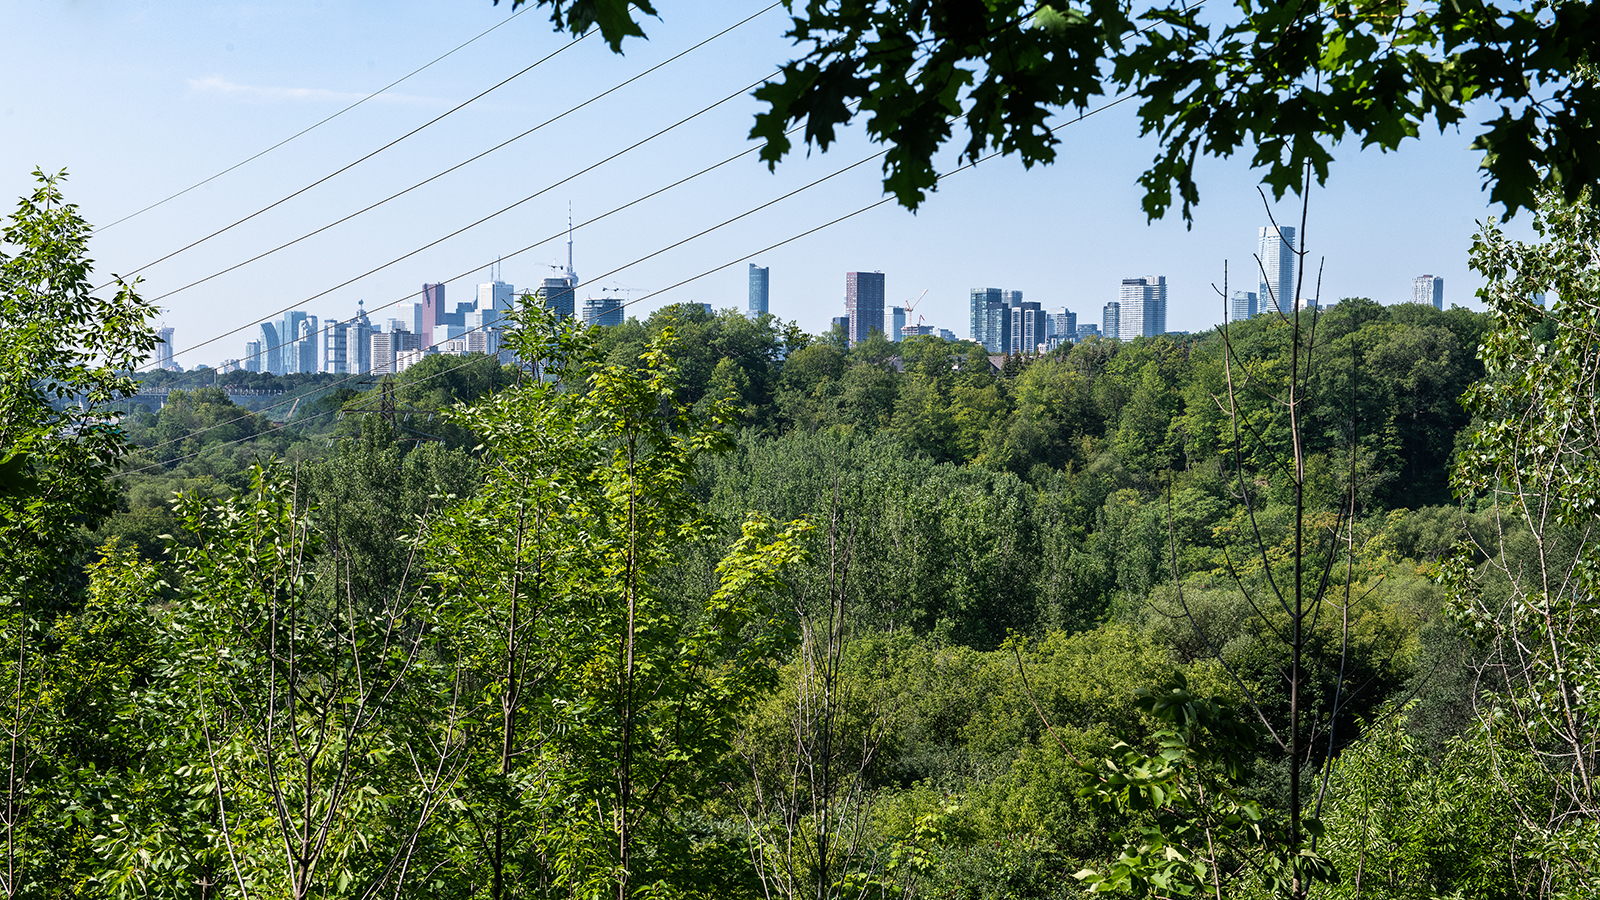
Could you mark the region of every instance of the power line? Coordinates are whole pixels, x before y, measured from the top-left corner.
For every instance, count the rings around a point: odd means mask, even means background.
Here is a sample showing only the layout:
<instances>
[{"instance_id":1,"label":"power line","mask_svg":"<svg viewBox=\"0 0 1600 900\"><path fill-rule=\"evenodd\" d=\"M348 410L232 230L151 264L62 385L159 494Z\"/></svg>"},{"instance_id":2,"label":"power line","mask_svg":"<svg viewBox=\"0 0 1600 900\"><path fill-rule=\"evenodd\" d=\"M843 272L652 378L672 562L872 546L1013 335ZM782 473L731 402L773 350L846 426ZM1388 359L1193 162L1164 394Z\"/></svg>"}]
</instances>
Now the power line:
<instances>
[{"instance_id":1,"label":"power line","mask_svg":"<svg viewBox=\"0 0 1600 900\"><path fill-rule=\"evenodd\" d=\"M243 160L177 192L94 230L94 234L100 233L201 187L289 143L399 85L491 33L532 9L530 5L418 68L372 93L364 96L347 106Z\"/></svg>"},{"instance_id":2,"label":"power line","mask_svg":"<svg viewBox=\"0 0 1600 900\"><path fill-rule=\"evenodd\" d=\"M751 253L695 275L667 287L643 295L620 304L619 308L625 308L633 304L670 291L767 252L849 219L867 212L893 200L894 196L886 196L875 202L839 217ZM1050 129L1053 133L1121 103L1135 95L1129 94L1110 102ZM937 176L935 182L940 181L957 173L974 167L982 162L1003 154L1004 150L997 150ZM752 210L699 234L704 234L721 227L747 215L757 210ZM838 174L876 157L869 157L833 174ZM622 270L620 268L598 277L603 278ZM629 264L630 266L651 257L648 256ZM701 235L696 235L678 243L681 244ZM650 255L657 255L665 250ZM756 209L763 208L770 203Z\"/></svg>"},{"instance_id":3,"label":"power line","mask_svg":"<svg viewBox=\"0 0 1600 900\"><path fill-rule=\"evenodd\" d=\"M175 357L238 333L254 325L318 299L417 254L530 200L589 170L585 170L545 188L505 208L420 247L338 284L296 302L267 315L174 353ZM760 147L749 147L673 182L578 224L576 228L586 227L680 186L757 151ZM501 258L506 259L513 258L559 237L566 232L562 230ZM421 294L421 290L408 293L388 303L372 308L371 313L389 308ZM615 154L603 163L677 126L675 124ZM679 125L740 94L736 93L682 120ZM464 277L484 266L477 265L443 281L449 283ZM294 341L285 341L272 348L263 348L263 352L285 346ZM805 126L799 125L786 132L792 134ZM327 329L322 329L318 334L325 333Z\"/></svg>"},{"instance_id":4,"label":"power line","mask_svg":"<svg viewBox=\"0 0 1600 900\"><path fill-rule=\"evenodd\" d=\"M770 251L867 212L893 200L893 196L887 196L855 210L738 258L706 270L672 285L620 304L621 309L644 300L667 292L759 255ZM886 150L863 159L794 191L769 201L717 225L647 255L599 276L594 280L600 280L697 238L705 234L737 221L755 212L768 207L784 199L861 165L888 152ZM1136 95L1129 94L1080 115L1051 129L1054 133L1122 103ZM175 439L143 449L153 450L206 433L217 428L248 418L255 413L249 414L195 431L184 437ZM1003 154L1004 150L997 150L937 176L936 181L941 181L960 172L975 168L978 164ZM353 375L341 381L328 385L324 389L330 389L370 375L370 370ZM188 456L155 464L130 471L138 472L190 458L203 450ZM550 240L549 238L515 252L512 256L522 253ZM429 378L456 370L471 363L464 364L444 370ZM283 400L262 409L271 409L291 400ZM218 446L226 446L232 443L236 443L249 438L244 438L239 441L228 442ZM468 333L479 329L472 329Z\"/></svg>"},{"instance_id":5,"label":"power line","mask_svg":"<svg viewBox=\"0 0 1600 900\"><path fill-rule=\"evenodd\" d=\"M638 147L739 96L762 81L757 81L669 126L569 176L549 185L509 205L411 251L320 292L267 315L174 353L173 358L240 332L312 301L385 269L525 204L550 191ZM752 152L758 148L749 148L714 165L576 226L581 228L637 203L680 185ZM512 258L558 237L565 232L559 232L502 258ZM375 307L373 311L385 309L418 295L421 291L407 294L387 304ZM476 266L452 278L446 279L445 283L464 277L483 266Z\"/></svg>"},{"instance_id":6,"label":"power line","mask_svg":"<svg viewBox=\"0 0 1600 900\"><path fill-rule=\"evenodd\" d=\"M215 231L130 271L130 276L149 268L201 244L261 215L349 170L407 139L536 68L596 33L596 29L592 29L519 71L435 117L334 171L262 208ZM112 283L108 282L94 289L99 291Z\"/></svg>"},{"instance_id":7,"label":"power line","mask_svg":"<svg viewBox=\"0 0 1600 900\"><path fill-rule=\"evenodd\" d=\"M528 136L659 70L779 6L777 2L616 85L544 121L521 133L361 209L238 263L153 298L150 302L157 302L236 270L303 241L375 209ZM544 189L548 191L628 152L743 94L766 81L771 74L756 82L646 138Z\"/></svg>"}]
</instances>

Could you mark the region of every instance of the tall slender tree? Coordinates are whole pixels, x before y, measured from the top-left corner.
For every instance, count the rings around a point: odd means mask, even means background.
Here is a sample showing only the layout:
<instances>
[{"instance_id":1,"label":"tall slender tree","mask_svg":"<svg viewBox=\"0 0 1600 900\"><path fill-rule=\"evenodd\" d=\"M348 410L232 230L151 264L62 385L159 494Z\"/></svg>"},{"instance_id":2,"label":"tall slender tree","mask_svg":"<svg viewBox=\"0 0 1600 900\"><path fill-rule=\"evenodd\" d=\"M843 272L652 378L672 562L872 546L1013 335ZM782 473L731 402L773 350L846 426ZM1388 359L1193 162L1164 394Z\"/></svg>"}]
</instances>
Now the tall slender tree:
<instances>
[{"instance_id":1,"label":"tall slender tree","mask_svg":"<svg viewBox=\"0 0 1600 900\"><path fill-rule=\"evenodd\" d=\"M46 754L42 733L51 728L42 699L48 667L42 638L56 617L78 607L84 597L85 530L114 508L114 491L109 480L128 448L124 433L102 415L103 408L136 392L127 372L145 359L157 341L150 322L155 310L136 293L134 285L114 278L115 293L97 296L90 283L89 226L60 191L65 174L49 175L36 170L37 188L21 200L0 231L0 686L0 894L11 898L29 890L35 877L34 856L59 833L59 811L40 801L40 786L78 768Z\"/></svg>"}]
</instances>

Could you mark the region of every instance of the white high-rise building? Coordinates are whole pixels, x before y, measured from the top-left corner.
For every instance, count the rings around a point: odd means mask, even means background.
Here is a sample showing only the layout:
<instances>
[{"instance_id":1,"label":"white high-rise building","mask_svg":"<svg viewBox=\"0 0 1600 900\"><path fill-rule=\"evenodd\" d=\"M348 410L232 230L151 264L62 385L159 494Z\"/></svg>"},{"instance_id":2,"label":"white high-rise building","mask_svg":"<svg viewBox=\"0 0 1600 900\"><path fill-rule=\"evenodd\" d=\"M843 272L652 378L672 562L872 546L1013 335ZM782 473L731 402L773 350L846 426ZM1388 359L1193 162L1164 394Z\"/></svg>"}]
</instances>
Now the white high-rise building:
<instances>
[{"instance_id":1,"label":"white high-rise building","mask_svg":"<svg viewBox=\"0 0 1600 900\"><path fill-rule=\"evenodd\" d=\"M322 356L323 360L322 371L331 374L349 374L349 337L352 324L329 319L325 322L322 334L323 350Z\"/></svg>"},{"instance_id":2,"label":"white high-rise building","mask_svg":"<svg viewBox=\"0 0 1600 900\"><path fill-rule=\"evenodd\" d=\"M1293 312L1295 299L1294 277L1295 269L1295 228L1289 227L1264 226L1258 230L1259 285L1258 294L1258 312L1278 311L1286 315Z\"/></svg>"},{"instance_id":3,"label":"white high-rise building","mask_svg":"<svg viewBox=\"0 0 1600 900\"><path fill-rule=\"evenodd\" d=\"M397 373L403 369L397 363L401 355L409 351L423 351L421 336L402 328L384 332L373 332L370 337L371 374L377 375ZM421 358L407 358L405 365L409 366Z\"/></svg>"},{"instance_id":4,"label":"white high-rise building","mask_svg":"<svg viewBox=\"0 0 1600 900\"><path fill-rule=\"evenodd\" d=\"M297 371L303 373L313 373L321 371L318 358L319 342L318 338L321 334L316 316L308 316L300 322L299 337L294 349L298 359Z\"/></svg>"},{"instance_id":5,"label":"white high-rise building","mask_svg":"<svg viewBox=\"0 0 1600 900\"><path fill-rule=\"evenodd\" d=\"M492 322L497 320L514 306L514 285L496 279L491 282L477 285L477 310L493 314L487 318Z\"/></svg>"},{"instance_id":6,"label":"white high-rise building","mask_svg":"<svg viewBox=\"0 0 1600 900\"><path fill-rule=\"evenodd\" d=\"M1430 275L1421 275L1412 280L1412 290L1410 302L1414 303L1431 305L1438 309L1443 310L1443 278Z\"/></svg>"},{"instance_id":7,"label":"white high-rise building","mask_svg":"<svg viewBox=\"0 0 1600 900\"><path fill-rule=\"evenodd\" d=\"M285 313L276 336L276 353L281 370L275 374L296 374L304 371L300 368L301 360L299 344L303 336L301 326L308 320L308 314L302 311L290 311Z\"/></svg>"},{"instance_id":8,"label":"white high-rise building","mask_svg":"<svg viewBox=\"0 0 1600 900\"><path fill-rule=\"evenodd\" d=\"M1229 299L1228 322L1235 322L1244 321L1257 315L1260 310L1257 293L1239 290L1234 290Z\"/></svg>"},{"instance_id":9,"label":"white high-rise building","mask_svg":"<svg viewBox=\"0 0 1600 900\"><path fill-rule=\"evenodd\" d=\"M1119 317L1118 338L1124 340L1158 335L1166 333L1167 286L1164 276L1147 276L1139 278L1122 279L1119 297Z\"/></svg>"},{"instance_id":10,"label":"white high-rise building","mask_svg":"<svg viewBox=\"0 0 1600 900\"><path fill-rule=\"evenodd\" d=\"M371 341L374 331L371 321L364 309L364 300L358 300L358 311L348 324L350 329L347 333L347 371L351 374L365 374L372 371Z\"/></svg>"},{"instance_id":11,"label":"white high-rise building","mask_svg":"<svg viewBox=\"0 0 1600 900\"><path fill-rule=\"evenodd\" d=\"M1076 340L1077 332L1077 314L1063 306L1050 309L1047 325L1048 330L1047 337L1070 341Z\"/></svg>"},{"instance_id":12,"label":"white high-rise building","mask_svg":"<svg viewBox=\"0 0 1600 900\"><path fill-rule=\"evenodd\" d=\"M157 368L164 370L174 368L172 339L175 333L175 328L165 326L158 329L157 362Z\"/></svg>"},{"instance_id":13,"label":"white high-rise building","mask_svg":"<svg viewBox=\"0 0 1600 900\"><path fill-rule=\"evenodd\" d=\"M396 332L380 332L371 333L370 340L370 355L371 363L368 374L376 375L391 374L393 370L395 351L393 338Z\"/></svg>"}]
</instances>

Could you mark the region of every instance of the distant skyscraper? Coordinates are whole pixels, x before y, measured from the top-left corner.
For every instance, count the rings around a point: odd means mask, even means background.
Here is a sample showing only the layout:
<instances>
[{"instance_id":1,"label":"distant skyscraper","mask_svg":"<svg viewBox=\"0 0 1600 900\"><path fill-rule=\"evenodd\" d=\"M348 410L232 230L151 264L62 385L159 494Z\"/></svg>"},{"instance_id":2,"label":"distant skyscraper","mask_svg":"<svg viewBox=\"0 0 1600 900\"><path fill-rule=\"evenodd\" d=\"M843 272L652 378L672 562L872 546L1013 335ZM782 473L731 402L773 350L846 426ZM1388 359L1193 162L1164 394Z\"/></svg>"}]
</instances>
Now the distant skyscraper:
<instances>
[{"instance_id":1,"label":"distant skyscraper","mask_svg":"<svg viewBox=\"0 0 1600 900\"><path fill-rule=\"evenodd\" d=\"M425 336L425 341L433 334L435 326L443 321L442 316L446 314L446 285L442 283L429 284L425 283L422 290L422 298L420 303L416 304L416 312L413 332Z\"/></svg>"},{"instance_id":2,"label":"distant skyscraper","mask_svg":"<svg viewBox=\"0 0 1600 900\"><path fill-rule=\"evenodd\" d=\"M334 320L325 320L322 335L323 350L322 355L322 372L330 374L349 374L349 337L351 330L351 323Z\"/></svg>"},{"instance_id":3,"label":"distant skyscraper","mask_svg":"<svg viewBox=\"0 0 1600 900\"><path fill-rule=\"evenodd\" d=\"M596 298L585 298L583 309L583 320L586 325L608 327L622 324L624 319L623 299L619 297L602 297Z\"/></svg>"},{"instance_id":4,"label":"distant skyscraper","mask_svg":"<svg viewBox=\"0 0 1600 900\"><path fill-rule=\"evenodd\" d=\"M367 373L375 375L391 374L393 370L396 350L394 338L398 332L376 332L370 335L370 354L371 364Z\"/></svg>"},{"instance_id":5,"label":"distant skyscraper","mask_svg":"<svg viewBox=\"0 0 1600 900\"><path fill-rule=\"evenodd\" d=\"M165 370L173 367L173 337L176 330L172 327L162 327L158 329L157 362L157 368Z\"/></svg>"},{"instance_id":6,"label":"distant skyscraper","mask_svg":"<svg viewBox=\"0 0 1600 900\"><path fill-rule=\"evenodd\" d=\"M838 317L833 317L831 321L831 328L841 329L848 339L850 324L850 316L840 316Z\"/></svg>"},{"instance_id":7,"label":"distant skyscraper","mask_svg":"<svg viewBox=\"0 0 1600 900\"><path fill-rule=\"evenodd\" d=\"M256 370L276 375L284 374L278 329L280 323L262 322L259 326L259 350L255 357L259 362Z\"/></svg>"},{"instance_id":8,"label":"distant skyscraper","mask_svg":"<svg viewBox=\"0 0 1600 900\"><path fill-rule=\"evenodd\" d=\"M262 343L258 340L245 342L245 355L241 365L245 371L254 372L261 372L263 360L262 351Z\"/></svg>"},{"instance_id":9,"label":"distant skyscraper","mask_svg":"<svg viewBox=\"0 0 1600 900\"><path fill-rule=\"evenodd\" d=\"M556 276L543 279L539 293L548 308L562 318L570 318L575 315L576 303L576 283L564 276Z\"/></svg>"},{"instance_id":10,"label":"distant skyscraper","mask_svg":"<svg viewBox=\"0 0 1600 900\"><path fill-rule=\"evenodd\" d=\"M347 337L347 365L351 374L364 374L372 371L371 340L374 333L374 329L364 309L364 301L358 301L358 311L354 318L348 323L350 327Z\"/></svg>"},{"instance_id":11,"label":"distant skyscraper","mask_svg":"<svg viewBox=\"0 0 1600 900\"><path fill-rule=\"evenodd\" d=\"M1228 313L1228 321L1233 322L1244 321L1257 315L1260 310L1258 304L1258 295L1254 292L1236 290L1230 295Z\"/></svg>"},{"instance_id":12,"label":"distant skyscraper","mask_svg":"<svg viewBox=\"0 0 1600 900\"><path fill-rule=\"evenodd\" d=\"M1015 294L1017 299L1006 307L1010 316L1010 341L1006 352L1026 355L1036 353L1040 344L1047 344L1047 315L1041 308L1040 303L1020 300L1021 292L1010 292Z\"/></svg>"},{"instance_id":13,"label":"distant skyscraper","mask_svg":"<svg viewBox=\"0 0 1600 900\"><path fill-rule=\"evenodd\" d=\"M847 272L846 277L846 292L845 301L846 313L850 320L848 335L851 345L866 340L872 331L884 332L885 275L880 272Z\"/></svg>"},{"instance_id":14,"label":"distant skyscraper","mask_svg":"<svg viewBox=\"0 0 1600 900\"><path fill-rule=\"evenodd\" d=\"M953 342L957 340L955 333L947 329L939 328L937 332L939 337L943 340L950 342Z\"/></svg>"},{"instance_id":15,"label":"distant skyscraper","mask_svg":"<svg viewBox=\"0 0 1600 900\"><path fill-rule=\"evenodd\" d=\"M451 326L457 329L453 332L448 332L451 338L459 336L464 325L466 315L477 310L476 299L469 301L456 303L453 312L442 309L435 310L434 329L434 334L438 336L440 326Z\"/></svg>"},{"instance_id":16,"label":"distant skyscraper","mask_svg":"<svg viewBox=\"0 0 1600 900\"><path fill-rule=\"evenodd\" d=\"M1258 312L1278 311L1286 315L1293 313L1295 298L1294 278L1295 268L1295 228L1289 227L1264 226L1258 230L1258 245L1259 269Z\"/></svg>"},{"instance_id":17,"label":"distant skyscraper","mask_svg":"<svg viewBox=\"0 0 1600 900\"><path fill-rule=\"evenodd\" d=\"M303 373L314 373L320 371L318 360L318 343L320 335L317 317L309 316L301 321L298 339L296 343L297 371Z\"/></svg>"},{"instance_id":18,"label":"distant skyscraper","mask_svg":"<svg viewBox=\"0 0 1600 900\"><path fill-rule=\"evenodd\" d=\"M1005 353L1010 346L1010 316L1006 313L1004 297L1005 292L997 288L973 288L970 293L971 340L983 344L990 353Z\"/></svg>"},{"instance_id":19,"label":"distant skyscraper","mask_svg":"<svg viewBox=\"0 0 1600 900\"><path fill-rule=\"evenodd\" d=\"M902 337L902 331L905 327L906 323L906 308L899 306L895 306L890 309L891 315L891 326L889 334L892 341L899 341Z\"/></svg>"},{"instance_id":20,"label":"distant skyscraper","mask_svg":"<svg viewBox=\"0 0 1600 900\"><path fill-rule=\"evenodd\" d=\"M1423 275L1413 279L1411 303L1430 304L1441 311L1443 307L1443 278L1429 275Z\"/></svg>"},{"instance_id":21,"label":"distant skyscraper","mask_svg":"<svg viewBox=\"0 0 1600 900\"><path fill-rule=\"evenodd\" d=\"M1122 280L1119 298L1119 323L1118 336L1122 341L1163 334L1166 330L1166 284L1164 276L1147 276Z\"/></svg>"},{"instance_id":22,"label":"distant skyscraper","mask_svg":"<svg viewBox=\"0 0 1600 900\"><path fill-rule=\"evenodd\" d=\"M1092 324L1078 324L1076 338L1079 341L1085 340L1091 337L1095 337L1100 335L1100 326Z\"/></svg>"},{"instance_id":23,"label":"distant skyscraper","mask_svg":"<svg viewBox=\"0 0 1600 900\"><path fill-rule=\"evenodd\" d=\"M499 329L493 328L488 328L469 332L464 337L466 344L466 352L471 353L494 354L498 353L500 333Z\"/></svg>"},{"instance_id":24,"label":"distant skyscraper","mask_svg":"<svg viewBox=\"0 0 1600 900\"><path fill-rule=\"evenodd\" d=\"M476 308L485 313L485 321L492 324L514 306L514 286L497 279L491 282L477 285ZM567 311L569 317L572 313L570 302ZM553 279L546 279L547 283Z\"/></svg>"},{"instance_id":25,"label":"distant skyscraper","mask_svg":"<svg viewBox=\"0 0 1600 900\"><path fill-rule=\"evenodd\" d=\"M1120 337L1121 318L1119 301L1106 304L1103 308L1102 332L1105 336L1115 339Z\"/></svg>"},{"instance_id":26,"label":"distant skyscraper","mask_svg":"<svg viewBox=\"0 0 1600 900\"><path fill-rule=\"evenodd\" d=\"M1051 309L1047 315L1047 341L1053 345L1065 342L1074 342L1077 337L1077 315L1064 306Z\"/></svg>"},{"instance_id":27,"label":"distant skyscraper","mask_svg":"<svg viewBox=\"0 0 1600 900\"><path fill-rule=\"evenodd\" d=\"M753 318L769 312L769 278L770 268L758 267L753 262L749 266L748 280L748 315Z\"/></svg>"},{"instance_id":28,"label":"distant skyscraper","mask_svg":"<svg viewBox=\"0 0 1600 900\"><path fill-rule=\"evenodd\" d=\"M370 374L393 374L403 370L405 366L401 365L401 354L422 350L421 337L407 330L398 329L387 332L376 332L370 335L371 361Z\"/></svg>"},{"instance_id":29,"label":"distant skyscraper","mask_svg":"<svg viewBox=\"0 0 1600 900\"><path fill-rule=\"evenodd\" d=\"M301 336L301 324L308 318L304 311L290 311L285 313L278 330L278 356L280 369L276 374L294 374L299 372L300 356L296 346Z\"/></svg>"}]
</instances>

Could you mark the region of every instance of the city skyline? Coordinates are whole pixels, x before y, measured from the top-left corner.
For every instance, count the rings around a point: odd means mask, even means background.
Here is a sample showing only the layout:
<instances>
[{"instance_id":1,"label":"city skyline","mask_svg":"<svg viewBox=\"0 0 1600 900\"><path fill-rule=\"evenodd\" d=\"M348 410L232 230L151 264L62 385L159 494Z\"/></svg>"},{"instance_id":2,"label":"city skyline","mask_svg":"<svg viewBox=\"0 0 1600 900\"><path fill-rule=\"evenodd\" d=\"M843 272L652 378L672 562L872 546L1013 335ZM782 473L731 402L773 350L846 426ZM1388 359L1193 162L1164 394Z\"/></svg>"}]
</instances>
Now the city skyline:
<instances>
[{"instance_id":1,"label":"city skyline","mask_svg":"<svg viewBox=\"0 0 1600 900\"><path fill-rule=\"evenodd\" d=\"M1122 279L1117 299L1102 306L1102 326L1076 327L1076 315L1063 306L1044 310L1040 302L1024 302L1022 290L990 288L969 291L969 337L994 353L1023 353L1097 332L1122 340L1165 333L1168 302L1165 275ZM371 360L371 338L383 330L369 325L358 337L344 333L352 323L324 317L321 329L316 315L293 309L276 322L259 323L257 341L247 341L241 358L224 357L216 366L286 373L310 371L350 372L349 345L359 339L359 358ZM477 284L475 300L446 313L447 284L443 282L424 282L406 327L403 303L390 331L404 327L417 337L388 351L389 372L402 352L464 352L468 340L477 352L493 352L497 336L479 335L515 303L515 287L500 279L501 263L490 266L491 281ZM588 325L613 326L628 318L630 302L604 293L622 288L601 288L601 296L578 297L579 281L573 264L574 244L569 216L566 266L553 266L560 274L542 279L538 292L561 317L575 317ZM906 307L894 305L874 313L870 300L883 301L884 272L846 272L846 315L832 319L834 327L843 323L851 343L862 340L852 322L861 321L869 331L889 313L894 321L881 328L891 342L901 340L906 330ZM1261 282L1261 288L1277 294L1294 276L1294 228L1265 226L1257 229L1258 269L1276 274L1272 284ZM760 315L769 305L770 268L748 264L746 315ZM1258 293L1236 290L1228 296L1226 321L1239 321L1269 310ZM1428 275L1413 277L1411 296L1402 302L1427 302L1442 309L1443 278ZM153 368L184 370L172 357L172 328L164 327ZM870 303L853 316L860 275L871 275L865 298ZM717 306L704 302L696 304L712 312ZM1307 297L1301 305L1312 305L1316 299ZM465 318L479 310L471 324Z\"/></svg>"},{"instance_id":2,"label":"city skyline","mask_svg":"<svg viewBox=\"0 0 1600 900\"><path fill-rule=\"evenodd\" d=\"M757 103L743 95L618 164L576 179L507 214L369 275L363 275L574 173L756 77L789 52L771 13L738 32L745 43L721 42L563 121L564 134L593 129L597 142L539 140L540 166L513 147L366 216L223 276L215 273L317 228L524 130L762 8L741 4L674 11L621 58L587 41L417 137L251 222L152 267L147 264L298 190L568 43L536 16L525 16L315 132L122 225L118 220L232 166L506 19L504 8L400 9L379 19L349 9L181 2L149 9L45 5L19 7L7 14L21 32L62 34L80 50L69 58L23 41L13 48L14 89L0 108L12 141L0 149L0 191L13 197L27 191L32 168L70 169L66 194L99 229L90 245L100 275L138 273L177 333L176 362L187 368L236 356L260 319L291 303L337 319L362 298L374 312L396 300L409 307L422 280L469 293L502 256L508 281L538 285L561 253L569 201L595 287L630 287L630 316L679 301L745 308L751 259L785 273L770 312L820 334L837 308L837 274L869 258L908 290L886 299L897 304L931 288L918 313L961 332L971 284L1015 284L1044 305L1094 311L1113 298L1103 288L1131 272L1160 270L1169 278L1169 329L1195 331L1225 319L1227 300L1210 289L1250 289L1258 282L1249 241L1265 211L1246 160L1205 160L1198 172L1202 197L1192 229L1177 217L1145 223L1136 178L1148 154L1131 107L1115 108L1059 132L1079 168L1097 172L1089 184L1061 165L1033 169L999 159L946 180L915 216L889 204L773 250L764 249L882 197L874 166L860 168L671 252L643 258L873 153L853 125L830 152L786 160L771 174L753 156L621 215L589 221L743 147ZM1337 146L1329 188L1316 190L1302 244L1325 269L1323 297L1366 296L1384 303L1406 302L1408 281L1420 270L1451 280L1453 301L1469 305L1480 280L1464 263L1475 221L1493 212L1478 190L1478 156L1447 136L1428 135L1390 156ZM1406 226L1406 196L1437 198L1427 230ZM73 138L84 119L125 138L115 146ZM1293 196L1271 204L1272 214L1301 226Z\"/></svg>"},{"instance_id":3,"label":"city skyline","mask_svg":"<svg viewBox=\"0 0 1600 900\"><path fill-rule=\"evenodd\" d=\"M1045 310L1039 302L1023 300L1023 290L977 287L969 291L969 337L994 353L1021 353L1102 332L1121 340L1171 333L1166 327L1167 289L1165 275L1121 279L1118 298L1102 306L1102 326L1078 326L1077 313L1062 305ZM348 373L351 337L344 330L355 322L323 318L295 309L278 321L259 324L259 339L247 342L241 358L224 358L221 365L283 374L308 371ZM412 323L402 327L403 315L389 321L417 336L414 342L390 351L390 356L406 350L428 351L487 328L514 303L515 285L496 279L476 285L476 299L446 313L446 291L444 283L424 283L412 310ZM832 325L844 324L851 343L863 339L850 323L860 320L870 332L873 322L892 317L882 330L891 342L908 335L942 332L952 341L956 336L935 325L907 326L907 307L895 305L875 314L871 301L883 295L883 272L846 272L846 316L832 318ZM618 296L589 296L575 302L577 277L570 261L561 275L544 279L540 288L560 316L575 316L588 325L615 326L628 317L627 301ZM1255 292L1235 290L1229 296L1227 321L1243 321L1268 310ZM1410 302L1428 303L1442 310L1443 278L1425 275L1413 278ZM757 316L765 300L770 269L752 264L748 268L749 307L743 313ZM173 327L161 328L156 368L175 368L170 355ZM369 325L360 338L364 357L367 341L384 330ZM864 285L866 305L854 310L851 300ZM1282 243L1292 247L1293 230L1284 228ZM1265 246L1269 229L1261 228L1257 238ZM708 311L716 311L712 304L698 303ZM480 339L477 352L489 352Z\"/></svg>"}]
</instances>

